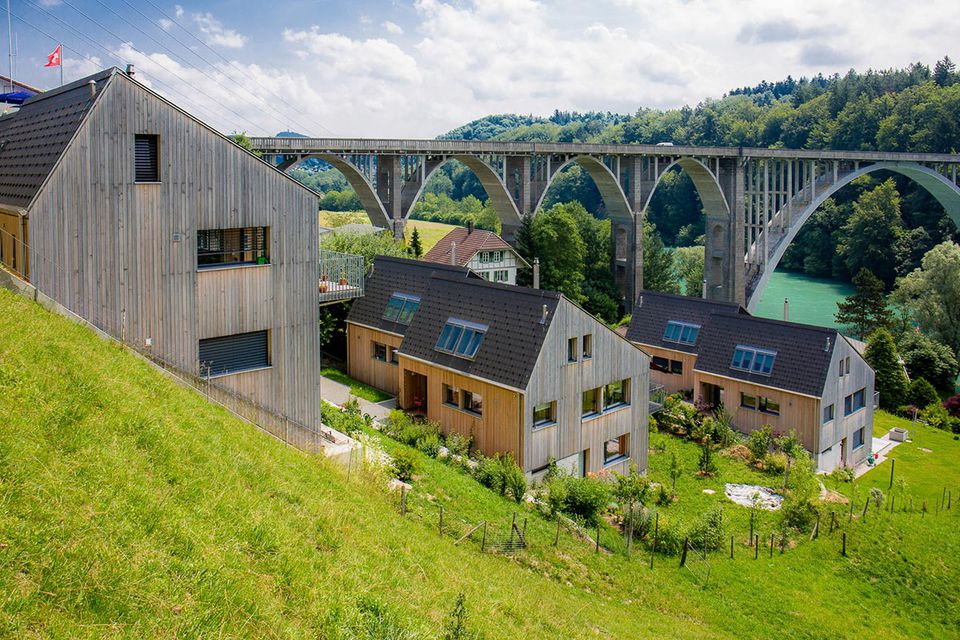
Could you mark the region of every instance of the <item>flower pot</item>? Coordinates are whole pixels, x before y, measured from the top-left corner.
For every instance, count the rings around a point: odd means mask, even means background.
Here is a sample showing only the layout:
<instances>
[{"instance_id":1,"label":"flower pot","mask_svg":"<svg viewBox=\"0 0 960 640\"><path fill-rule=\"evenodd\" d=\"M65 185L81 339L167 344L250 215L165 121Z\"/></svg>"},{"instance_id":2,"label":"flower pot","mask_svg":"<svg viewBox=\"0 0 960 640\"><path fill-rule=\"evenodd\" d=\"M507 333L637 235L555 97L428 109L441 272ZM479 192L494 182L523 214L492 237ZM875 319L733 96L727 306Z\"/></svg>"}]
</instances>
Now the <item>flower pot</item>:
<instances>
[{"instance_id":1,"label":"flower pot","mask_svg":"<svg viewBox=\"0 0 960 640\"><path fill-rule=\"evenodd\" d=\"M320 283L319 288L320 293L326 293L328 290L328 286L327 282L324 281Z\"/></svg>"},{"instance_id":2,"label":"flower pot","mask_svg":"<svg viewBox=\"0 0 960 640\"><path fill-rule=\"evenodd\" d=\"M339 284L343 286L343 285L347 285L348 283L347 279L345 277L341 277L339 280Z\"/></svg>"}]
</instances>

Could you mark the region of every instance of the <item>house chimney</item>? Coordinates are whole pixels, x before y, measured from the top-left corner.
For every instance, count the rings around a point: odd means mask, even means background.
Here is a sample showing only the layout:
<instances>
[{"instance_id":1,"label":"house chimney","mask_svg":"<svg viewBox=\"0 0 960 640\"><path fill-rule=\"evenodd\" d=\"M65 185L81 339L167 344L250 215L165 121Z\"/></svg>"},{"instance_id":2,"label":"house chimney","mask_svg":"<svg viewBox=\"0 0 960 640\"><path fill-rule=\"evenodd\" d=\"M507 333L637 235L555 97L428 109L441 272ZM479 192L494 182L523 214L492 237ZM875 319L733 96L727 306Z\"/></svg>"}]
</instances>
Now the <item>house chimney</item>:
<instances>
[{"instance_id":1,"label":"house chimney","mask_svg":"<svg viewBox=\"0 0 960 640\"><path fill-rule=\"evenodd\" d=\"M785 321L789 321L789 300L788 298L784 298L783 315L783 320Z\"/></svg>"},{"instance_id":2,"label":"house chimney","mask_svg":"<svg viewBox=\"0 0 960 640\"><path fill-rule=\"evenodd\" d=\"M643 295L639 296L638 302L637 304L638 308L643 306L643 296L641 296Z\"/></svg>"},{"instance_id":3,"label":"house chimney","mask_svg":"<svg viewBox=\"0 0 960 640\"><path fill-rule=\"evenodd\" d=\"M831 338L828 336L826 339L825 349L824 350L825 352L829 352L831 348Z\"/></svg>"},{"instance_id":4,"label":"house chimney","mask_svg":"<svg viewBox=\"0 0 960 640\"><path fill-rule=\"evenodd\" d=\"M131 78L135 78L135 66L132 64L127 64L126 69L126 75Z\"/></svg>"},{"instance_id":5,"label":"house chimney","mask_svg":"<svg viewBox=\"0 0 960 640\"><path fill-rule=\"evenodd\" d=\"M540 289L540 262L538 257L535 257L533 263L533 289Z\"/></svg>"},{"instance_id":6,"label":"house chimney","mask_svg":"<svg viewBox=\"0 0 960 640\"><path fill-rule=\"evenodd\" d=\"M705 299L707 298L707 280L703 278L702 285L702 298Z\"/></svg>"},{"instance_id":7,"label":"house chimney","mask_svg":"<svg viewBox=\"0 0 960 640\"><path fill-rule=\"evenodd\" d=\"M456 247L456 242L452 242L451 245L450 257L451 265L457 266L456 250L457 246Z\"/></svg>"},{"instance_id":8,"label":"house chimney","mask_svg":"<svg viewBox=\"0 0 960 640\"><path fill-rule=\"evenodd\" d=\"M95 97L97 89L95 81L91 79L87 83L89 94L91 98Z\"/></svg>"},{"instance_id":9,"label":"house chimney","mask_svg":"<svg viewBox=\"0 0 960 640\"><path fill-rule=\"evenodd\" d=\"M474 228L474 223L472 220L468 220L466 224L467 234L468 235L469 235L473 232Z\"/></svg>"},{"instance_id":10,"label":"house chimney","mask_svg":"<svg viewBox=\"0 0 960 640\"><path fill-rule=\"evenodd\" d=\"M541 326L545 324L548 316L548 307L546 304L542 305L542 312L540 322Z\"/></svg>"}]
</instances>

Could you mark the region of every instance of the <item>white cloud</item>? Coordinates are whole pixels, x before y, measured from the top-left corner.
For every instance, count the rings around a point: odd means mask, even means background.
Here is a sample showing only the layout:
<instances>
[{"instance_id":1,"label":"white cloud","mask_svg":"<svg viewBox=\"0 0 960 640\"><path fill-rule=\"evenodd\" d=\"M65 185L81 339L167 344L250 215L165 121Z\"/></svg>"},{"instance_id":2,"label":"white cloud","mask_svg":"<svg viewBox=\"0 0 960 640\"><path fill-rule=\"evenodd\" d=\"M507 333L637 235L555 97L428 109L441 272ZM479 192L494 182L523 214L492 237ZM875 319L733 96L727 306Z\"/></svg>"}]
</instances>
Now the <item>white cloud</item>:
<instances>
[{"instance_id":1,"label":"white cloud","mask_svg":"<svg viewBox=\"0 0 960 640\"><path fill-rule=\"evenodd\" d=\"M175 5L175 16L178 20L179 19L183 17L185 13L184 9L181 5L177 4L179 5Z\"/></svg>"},{"instance_id":2,"label":"white cloud","mask_svg":"<svg viewBox=\"0 0 960 640\"><path fill-rule=\"evenodd\" d=\"M170 31L173 27L175 23L171 20L164 18L160 18L158 21L158 25L165 31Z\"/></svg>"},{"instance_id":3,"label":"white cloud","mask_svg":"<svg viewBox=\"0 0 960 640\"><path fill-rule=\"evenodd\" d=\"M384 30L391 34L398 35L404 34L403 28L399 25L391 21L386 21L382 23Z\"/></svg>"},{"instance_id":4,"label":"white cloud","mask_svg":"<svg viewBox=\"0 0 960 640\"><path fill-rule=\"evenodd\" d=\"M224 28L221 23L209 13L192 14L193 20L199 29L206 37L207 44L220 46L230 48L242 48L247 41L247 37L231 29Z\"/></svg>"}]
</instances>

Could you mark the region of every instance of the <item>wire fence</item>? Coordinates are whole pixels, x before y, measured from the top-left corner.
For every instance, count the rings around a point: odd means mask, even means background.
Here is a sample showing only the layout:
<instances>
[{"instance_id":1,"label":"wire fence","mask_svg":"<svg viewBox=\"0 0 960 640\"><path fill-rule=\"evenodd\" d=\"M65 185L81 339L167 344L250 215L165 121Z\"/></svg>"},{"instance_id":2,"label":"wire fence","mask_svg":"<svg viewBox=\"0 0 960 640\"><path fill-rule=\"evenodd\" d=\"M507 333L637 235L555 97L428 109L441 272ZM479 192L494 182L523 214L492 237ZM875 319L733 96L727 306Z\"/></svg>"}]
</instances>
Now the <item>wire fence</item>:
<instances>
[{"instance_id":1,"label":"wire fence","mask_svg":"<svg viewBox=\"0 0 960 640\"><path fill-rule=\"evenodd\" d=\"M222 406L238 417L287 444L308 453L319 453L331 445L347 445L351 440L325 427L306 425L237 391L206 377L199 376L185 370L183 366L154 353L139 348L93 323L46 295L35 286L22 278L22 274L8 271L5 265L0 265L0 286L33 300L45 308L92 330L102 338L119 345L129 352L156 366L175 382L201 393L205 398ZM0 242L5 234L33 260L41 260L62 274L66 273L60 265L36 251L31 251L29 245L6 231L0 228Z\"/></svg>"}]
</instances>

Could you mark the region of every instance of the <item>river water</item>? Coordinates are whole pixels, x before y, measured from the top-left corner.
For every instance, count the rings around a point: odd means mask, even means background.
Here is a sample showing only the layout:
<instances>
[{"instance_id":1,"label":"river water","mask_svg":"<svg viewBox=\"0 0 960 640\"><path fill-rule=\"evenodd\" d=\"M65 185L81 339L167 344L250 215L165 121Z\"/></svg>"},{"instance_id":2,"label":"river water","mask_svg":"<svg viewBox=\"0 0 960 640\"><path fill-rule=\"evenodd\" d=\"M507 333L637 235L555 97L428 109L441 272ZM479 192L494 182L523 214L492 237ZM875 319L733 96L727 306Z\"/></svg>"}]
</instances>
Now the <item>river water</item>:
<instances>
[{"instance_id":1,"label":"river water","mask_svg":"<svg viewBox=\"0 0 960 640\"><path fill-rule=\"evenodd\" d=\"M836 322L837 302L854 292L854 288L851 284L829 279L816 278L799 273L781 270L777 270L771 277L764 291L754 314L761 317L783 319L783 307L784 297L789 299L789 321L842 329Z\"/></svg>"}]
</instances>

